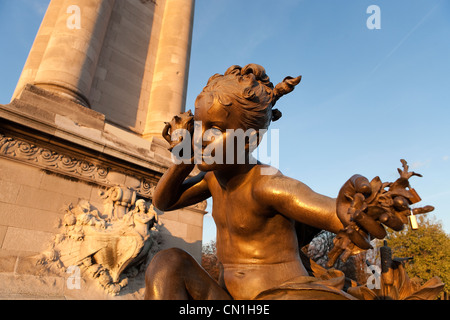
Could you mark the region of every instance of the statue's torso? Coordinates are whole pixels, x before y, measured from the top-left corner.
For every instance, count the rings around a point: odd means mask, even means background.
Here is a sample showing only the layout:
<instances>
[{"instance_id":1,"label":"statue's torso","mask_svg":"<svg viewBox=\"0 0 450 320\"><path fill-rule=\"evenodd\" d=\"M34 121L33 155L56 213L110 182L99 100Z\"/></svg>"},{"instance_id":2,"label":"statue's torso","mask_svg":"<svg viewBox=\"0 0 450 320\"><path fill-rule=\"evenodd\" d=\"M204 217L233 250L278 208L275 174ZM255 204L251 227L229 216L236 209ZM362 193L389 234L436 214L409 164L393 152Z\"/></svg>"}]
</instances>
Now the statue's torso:
<instances>
[{"instance_id":1,"label":"statue's torso","mask_svg":"<svg viewBox=\"0 0 450 320\"><path fill-rule=\"evenodd\" d=\"M298 244L293 221L285 217L272 208L263 206L254 196L253 187L259 180L258 170L253 168L239 187L232 190L224 190L211 173L207 179L208 184L213 200L213 210L212 214L217 228L217 237L216 241L218 258L224 269L222 281L232 296L236 299L251 299L262 291L276 286L297 276L308 275L300 260L298 252Z\"/></svg>"}]
</instances>

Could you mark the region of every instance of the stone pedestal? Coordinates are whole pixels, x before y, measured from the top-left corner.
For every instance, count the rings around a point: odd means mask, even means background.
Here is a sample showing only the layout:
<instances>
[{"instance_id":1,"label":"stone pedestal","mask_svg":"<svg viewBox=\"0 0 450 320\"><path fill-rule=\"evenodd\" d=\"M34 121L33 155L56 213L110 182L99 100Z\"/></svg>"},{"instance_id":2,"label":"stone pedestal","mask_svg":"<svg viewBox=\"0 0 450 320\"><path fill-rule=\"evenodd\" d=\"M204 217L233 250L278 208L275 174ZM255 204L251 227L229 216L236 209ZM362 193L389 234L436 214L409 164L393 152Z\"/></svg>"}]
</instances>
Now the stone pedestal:
<instances>
[{"instance_id":1,"label":"stone pedestal","mask_svg":"<svg viewBox=\"0 0 450 320\"><path fill-rule=\"evenodd\" d=\"M64 285L65 281L56 275L47 275L41 279L43 271L35 265L41 254L46 251L61 232L64 209L70 204L75 205L81 201L87 201L96 208L103 208L104 202L100 194L112 186L121 186L135 190L138 198L151 202L153 189L163 173L171 163L170 154L167 150L167 141L155 137L150 141L105 122L104 115L81 106L74 102L32 85L27 85L18 98L8 105L0 105L0 273L1 283L11 283L11 287L2 285L0 289L0 298L15 297L32 288L38 288L36 292L28 291L26 295L45 298L67 298ZM201 254L203 219L205 203L172 212L159 212L162 238L161 248L179 247L185 249L200 261ZM144 286L142 277L138 290L128 289L119 297L140 298ZM37 282L44 279L53 283L48 289L46 285L38 286L26 286L27 278ZM84 290L78 291L69 290L72 298L82 298ZM102 298L104 293L98 288L98 296L91 292L91 298Z\"/></svg>"},{"instance_id":2,"label":"stone pedestal","mask_svg":"<svg viewBox=\"0 0 450 320\"><path fill-rule=\"evenodd\" d=\"M122 226L129 232L149 236L143 224L129 228L138 198L151 205L153 188L171 163L168 145L156 128L184 109L184 104L192 26L193 0L156 0L152 1L118 0L92 0L68 1L52 0L41 25L10 104L0 106L0 299L30 298L57 299L139 299L143 297L144 283L142 268L137 271L126 271L128 284L114 297L97 285L105 274L99 261L108 261L108 256L92 260L92 267L77 256L75 248L64 253L73 256L74 266L64 265L59 245L68 234L66 227L81 228L101 228L103 233L90 237L98 240L111 230L117 233L115 220L107 220L105 211L114 210L105 203L105 193L112 188L130 191L130 197L118 197L115 219L123 219ZM180 247L189 252L200 262L201 256L203 217L207 204L201 203L195 206L171 212L158 212L158 249ZM81 273L80 286L73 285L77 267L94 270L95 282ZM67 212L74 207L85 208L87 202L91 206L89 210L76 216L72 222L67 222ZM80 10L80 28L68 28L68 21ZM115 285L126 283L115 272L114 277ZM104 248L104 254L108 255L108 249Z\"/></svg>"},{"instance_id":3,"label":"stone pedestal","mask_svg":"<svg viewBox=\"0 0 450 320\"><path fill-rule=\"evenodd\" d=\"M52 0L50 4L27 60L13 96L13 100L20 95L27 84L32 84L69 99L104 115L107 122L122 127L150 140L154 136L159 137L165 121L169 121L173 115L184 112L186 95L195 0L80 0L75 2L68 0ZM79 13L79 28L71 21Z\"/></svg>"}]
</instances>

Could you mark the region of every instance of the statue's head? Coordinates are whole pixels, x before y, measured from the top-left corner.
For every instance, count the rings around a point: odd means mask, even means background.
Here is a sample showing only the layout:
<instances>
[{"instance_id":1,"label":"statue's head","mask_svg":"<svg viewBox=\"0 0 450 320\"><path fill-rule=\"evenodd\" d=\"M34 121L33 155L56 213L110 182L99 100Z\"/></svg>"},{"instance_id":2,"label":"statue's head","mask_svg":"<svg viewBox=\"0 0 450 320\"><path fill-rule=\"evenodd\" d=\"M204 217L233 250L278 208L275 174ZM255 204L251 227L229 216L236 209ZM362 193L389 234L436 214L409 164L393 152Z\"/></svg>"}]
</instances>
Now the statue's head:
<instances>
[{"instance_id":1,"label":"statue's head","mask_svg":"<svg viewBox=\"0 0 450 320\"><path fill-rule=\"evenodd\" d=\"M196 127L196 131L201 129L202 134L196 136L204 138L205 132L215 137L203 140L203 149L207 145L222 144L225 163L225 142L230 130L252 131L257 137L256 142L261 140L260 131L268 128L271 122L278 120L281 116L281 112L273 108L280 97L292 91L301 80L301 76L295 78L287 77L276 86L272 84L263 67L256 64L250 64L242 68L236 65L229 68L223 75L217 73L211 77L203 90L198 96L195 102L195 122L197 126L201 123L201 128ZM212 167L198 166L202 170L212 170Z\"/></svg>"},{"instance_id":2,"label":"statue's head","mask_svg":"<svg viewBox=\"0 0 450 320\"><path fill-rule=\"evenodd\" d=\"M297 84L301 81L301 76L296 78L286 77L281 83L274 87L262 66L255 64L249 64L243 68L239 66L235 65L229 68L224 75L216 74L209 79L207 84L196 100L196 110L201 106L202 100L208 100L207 104L214 102L219 103L226 111L238 113L240 120L240 128L245 130L250 129L260 130L261 129L267 129L271 121L277 121L281 116L281 112L277 109L273 108L280 97L292 91Z\"/></svg>"},{"instance_id":3,"label":"statue's head","mask_svg":"<svg viewBox=\"0 0 450 320\"><path fill-rule=\"evenodd\" d=\"M135 202L135 206L137 209L138 207L141 212L145 212L147 207L146 204L145 200L143 199L139 199Z\"/></svg>"}]
</instances>

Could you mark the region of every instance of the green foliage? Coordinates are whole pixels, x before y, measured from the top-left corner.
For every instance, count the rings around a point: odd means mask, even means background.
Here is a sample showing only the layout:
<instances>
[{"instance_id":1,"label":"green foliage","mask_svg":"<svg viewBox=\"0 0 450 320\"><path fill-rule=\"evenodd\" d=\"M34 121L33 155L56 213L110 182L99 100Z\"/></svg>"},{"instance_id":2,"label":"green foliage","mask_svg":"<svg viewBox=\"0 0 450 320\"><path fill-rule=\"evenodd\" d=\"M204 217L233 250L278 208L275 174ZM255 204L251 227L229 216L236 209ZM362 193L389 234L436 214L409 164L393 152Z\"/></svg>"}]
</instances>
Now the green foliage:
<instances>
[{"instance_id":1,"label":"green foliage","mask_svg":"<svg viewBox=\"0 0 450 320\"><path fill-rule=\"evenodd\" d=\"M218 281L219 277L219 270L218 261L216 253L216 242L213 240L208 243L203 245L202 248L202 260L201 264L204 269L209 273L211 277Z\"/></svg>"},{"instance_id":2,"label":"green foliage","mask_svg":"<svg viewBox=\"0 0 450 320\"><path fill-rule=\"evenodd\" d=\"M413 257L414 259L406 264L406 270L410 278L418 277L422 284L433 277L438 275L445 284L445 291L449 291L450 287L450 236L442 229L442 224L434 219L430 219L425 215L417 216L420 227L416 230L412 230L409 226L400 232L389 231L388 236L388 246L392 248L393 257Z\"/></svg>"}]
</instances>

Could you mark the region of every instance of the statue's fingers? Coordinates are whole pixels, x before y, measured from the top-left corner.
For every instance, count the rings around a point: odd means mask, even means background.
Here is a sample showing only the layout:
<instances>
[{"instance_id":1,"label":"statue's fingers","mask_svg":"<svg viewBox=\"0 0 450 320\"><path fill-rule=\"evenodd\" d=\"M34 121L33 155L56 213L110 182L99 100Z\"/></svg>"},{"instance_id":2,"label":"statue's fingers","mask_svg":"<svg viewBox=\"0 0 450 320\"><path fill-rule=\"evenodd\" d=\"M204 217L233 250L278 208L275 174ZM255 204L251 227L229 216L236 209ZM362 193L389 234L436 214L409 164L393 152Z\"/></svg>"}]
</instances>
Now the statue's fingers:
<instances>
[{"instance_id":1,"label":"statue's fingers","mask_svg":"<svg viewBox=\"0 0 450 320\"><path fill-rule=\"evenodd\" d=\"M347 248L347 250L346 248L342 254L341 253L340 260L345 263L352 254L352 250L350 248Z\"/></svg>"},{"instance_id":2,"label":"statue's fingers","mask_svg":"<svg viewBox=\"0 0 450 320\"><path fill-rule=\"evenodd\" d=\"M373 248L372 247L369 240L367 235L364 234L361 230L357 230L355 225L355 227L350 227L346 229L346 233L348 237L352 242L360 248L365 250L369 249Z\"/></svg>"},{"instance_id":3,"label":"statue's fingers","mask_svg":"<svg viewBox=\"0 0 450 320\"><path fill-rule=\"evenodd\" d=\"M382 223L395 231L401 231L403 228L404 222L402 217L398 216L397 215L390 212L386 212L388 213L383 214L380 220L380 221L384 222Z\"/></svg>"},{"instance_id":4,"label":"statue's fingers","mask_svg":"<svg viewBox=\"0 0 450 320\"><path fill-rule=\"evenodd\" d=\"M165 140L170 143L172 142L171 139L171 135L170 137L169 131L171 126L169 122L165 122L165 125L162 132L162 135Z\"/></svg>"},{"instance_id":5,"label":"statue's fingers","mask_svg":"<svg viewBox=\"0 0 450 320\"><path fill-rule=\"evenodd\" d=\"M416 208L412 209L412 213L415 214L424 214L430 212L434 210L434 207L429 205L428 205L424 207Z\"/></svg>"},{"instance_id":6,"label":"statue's fingers","mask_svg":"<svg viewBox=\"0 0 450 320\"><path fill-rule=\"evenodd\" d=\"M346 233L345 229L342 229L342 230L338 232L334 240L334 247L330 250L328 254L328 258L327 267L332 267L335 263L339 257L344 251L351 243L350 239Z\"/></svg>"},{"instance_id":7,"label":"statue's fingers","mask_svg":"<svg viewBox=\"0 0 450 320\"><path fill-rule=\"evenodd\" d=\"M368 233L376 238L381 239L383 239L387 234L385 228L378 222L366 214L362 211L358 211L353 215L353 220L360 226L365 229Z\"/></svg>"},{"instance_id":8,"label":"statue's fingers","mask_svg":"<svg viewBox=\"0 0 450 320\"><path fill-rule=\"evenodd\" d=\"M354 175L351 179L352 182L355 189L355 192L360 193L367 197L371 195L372 191L372 188L368 179L365 177L361 175Z\"/></svg>"},{"instance_id":9,"label":"statue's fingers","mask_svg":"<svg viewBox=\"0 0 450 320\"><path fill-rule=\"evenodd\" d=\"M329 252L328 255L328 261L326 265L329 268L331 268L335 263L341 254L341 253L345 250L335 245Z\"/></svg>"}]
</instances>

